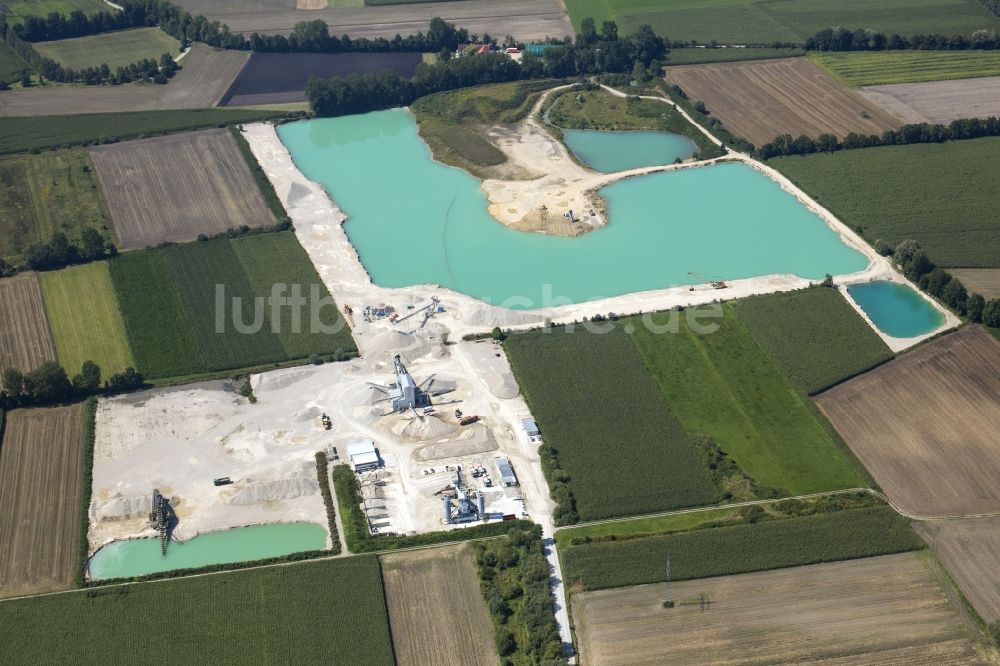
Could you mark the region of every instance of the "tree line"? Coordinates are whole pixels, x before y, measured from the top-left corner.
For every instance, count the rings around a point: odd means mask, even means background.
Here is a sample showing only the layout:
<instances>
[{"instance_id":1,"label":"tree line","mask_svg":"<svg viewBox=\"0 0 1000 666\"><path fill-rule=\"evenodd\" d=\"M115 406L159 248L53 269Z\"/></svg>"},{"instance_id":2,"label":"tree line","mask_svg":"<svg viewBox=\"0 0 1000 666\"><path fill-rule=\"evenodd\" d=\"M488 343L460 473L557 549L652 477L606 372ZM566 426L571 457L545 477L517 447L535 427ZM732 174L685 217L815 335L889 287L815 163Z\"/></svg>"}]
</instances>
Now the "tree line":
<instances>
[{"instance_id":1,"label":"tree line","mask_svg":"<svg viewBox=\"0 0 1000 666\"><path fill-rule=\"evenodd\" d=\"M980 4L982 5L989 11L995 15L1000 16L1000 0L979 0Z\"/></svg>"},{"instance_id":2,"label":"tree line","mask_svg":"<svg viewBox=\"0 0 1000 666\"><path fill-rule=\"evenodd\" d=\"M70 379L65 369L55 361L47 361L25 374L15 368L6 368L2 373L2 391L0 391L0 406L11 408L22 406L51 404L102 393L123 393L140 389L145 386L144 377L131 367L125 368L122 372L114 374L102 384L102 375L100 367L91 360L83 362L80 372Z\"/></svg>"},{"instance_id":3,"label":"tree line","mask_svg":"<svg viewBox=\"0 0 1000 666\"><path fill-rule=\"evenodd\" d=\"M884 256L892 256L893 260L906 277L915 283L922 289L936 298L959 315L974 323L981 323L994 328L1000 328L1000 298L994 298L988 301L980 294L976 293L969 294L961 280L934 264L915 240L904 240L894 249L880 239L875 244L875 249Z\"/></svg>"},{"instance_id":4,"label":"tree line","mask_svg":"<svg viewBox=\"0 0 1000 666\"><path fill-rule=\"evenodd\" d=\"M951 140L968 139L993 136L1000 136L1000 118L994 116L986 118L958 119L947 125L923 123L907 124L896 130L888 130L880 135L865 135L851 132L842 141L832 134L826 133L814 139L805 135L795 138L788 134L780 135L772 141L754 150L753 154L757 159L764 160L779 156L802 155L820 152L828 152L871 147L928 143L939 143Z\"/></svg>"},{"instance_id":5,"label":"tree line","mask_svg":"<svg viewBox=\"0 0 1000 666\"><path fill-rule=\"evenodd\" d=\"M827 51L872 51L895 50L967 50L971 49L988 50L1000 49L1000 37L994 32L985 29L975 31L968 37L960 35L946 36L941 34L917 35L907 37L894 33L888 35L868 29L851 30L843 27L835 27L825 29L806 39L804 46L806 50ZM990 0L999 4L1000 0Z\"/></svg>"},{"instance_id":6,"label":"tree line","mask_svg":"<svg viewBox=\"0 0 1000 666\"><path fill-rule=\"evenodd\" d=\"M86 263L116 256L119 252L114 243L105 240L96 229L89 227L83 229L78 243L71 242L63 232L56 232L48 242L34 242L26 249L24 262L22 267L13 266L0 257L0 277L9 277L22 269L41 271L58 269L70 265Z\"/></svg>"},{"instance_id":7,"label":"tree line","mask_svg":"<svg viewBox=\"0 0 1000 666\"><path fill-rule=\"evenodd\" d=\"M438 92L476 85L513 81L522 79L559 78L582 75L631 72L637 66L659 68L659 61L666 53L665 42L655 34L650 26L644 25L628 36L619 37L616 24L610 21L604 23L601 33L589 32L575 42L567 40L545 50L541 59L526 52L519 64L501 52L458 58L443 58L434 64L420 63L412 80L388 70L372 74L355 74L324 79L313 78L306 85L306 96L317 116L338 116L410 104L419 97Z\"/></svg>"}]
</instances>

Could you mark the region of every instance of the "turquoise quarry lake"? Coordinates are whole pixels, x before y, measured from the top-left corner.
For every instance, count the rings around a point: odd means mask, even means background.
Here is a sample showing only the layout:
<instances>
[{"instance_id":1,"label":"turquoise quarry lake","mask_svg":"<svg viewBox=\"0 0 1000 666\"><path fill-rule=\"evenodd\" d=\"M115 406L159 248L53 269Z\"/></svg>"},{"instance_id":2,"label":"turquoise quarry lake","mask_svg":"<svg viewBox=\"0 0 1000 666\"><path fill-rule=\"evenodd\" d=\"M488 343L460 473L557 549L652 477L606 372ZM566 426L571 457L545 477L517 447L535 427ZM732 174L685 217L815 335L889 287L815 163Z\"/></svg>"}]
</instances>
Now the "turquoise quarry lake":
<instances>
[{"instance_id":1,"label":"turquoise quarry lake","mask_svg":"<svg viewBox=\"0 0 1000 666\"><path fill-rule=\"evenodd\" d=\"M911 287L887 281L875 281L848 286L848 291L850 295L878 328L887 335L900 338L916 337L930 332L942 325L945 321L944 315Z\"/></svg>"},{"instance_id":2,"label":"turquoise quarry lake","mask_svg":"<svg viewBox=\"0 0 1000 666\"><path fill-rule=\"evenodd\" d=\"M411 114L398 109L337 118L315 119L281 125L277 132L305 177L323 185L348 218L344 228L374 283L388 288L434 283L509 309L523 309L571 303L705 281L689 276L690 272L730 279L789 273L817 281L828 273L838 275L864 270L869 262L862 253L847 246L831 228L772 180L749 166L733 163L654 174L622 180L600 189L608 204L608 226L575 238L557 237L511 230L490 217L480 181L463 171L434 162Z\"/></svg>"},{"instance_id":3,"label":"turquoise quarry lake","mask_svg":"<svg viewBox=\"0 0 1000 666\"><path fill-rule=\"evenodd\" d=\"M205 565L256 560L281 556L301 551L322 550L326 547L327 532L321 525L310 523L278 523L236 528L202 534L182 543L169 542L166 556L162 556L159 538L134 539L113 542L99 549L88 564L91 578L100 579L137 576L176 569L200 567Z\"/></svg>"},{"instance_id":4,"label":"turquoise quarry lake","mask_svg":"<svg viewBox=\"0 0 1000 666\"><path fill-rule=\"evenodd\" d=\"M685 160L693 156L698 148L688 137L672 133L649 131L604 131L563 129L564 143L580 161L597 171L611 173L642 167L671 164L677 159Z\"/></svg>"}]
</instances>

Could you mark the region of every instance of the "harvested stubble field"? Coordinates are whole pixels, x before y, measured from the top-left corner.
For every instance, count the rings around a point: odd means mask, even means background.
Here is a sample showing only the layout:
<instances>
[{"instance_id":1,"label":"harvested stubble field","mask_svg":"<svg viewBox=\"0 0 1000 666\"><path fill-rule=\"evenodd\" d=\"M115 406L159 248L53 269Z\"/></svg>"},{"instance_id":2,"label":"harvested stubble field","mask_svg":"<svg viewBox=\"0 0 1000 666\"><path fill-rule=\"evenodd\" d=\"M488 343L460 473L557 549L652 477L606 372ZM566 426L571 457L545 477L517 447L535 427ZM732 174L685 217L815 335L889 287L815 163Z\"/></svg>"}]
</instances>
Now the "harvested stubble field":
<instances>
[{"instance_id":1,"label":"harvested stubble field","mask_svg":"<svg viewBox=\"0 0 1000 666\"><path fill-rule=\"evenodd\" d=\"M676 583L671 591L678 604L672 609L664 609L665 588L659 584L592 592L573 596L573 610L582 663L603 665L647 663L715 664L724 663L896 664L953 665L994 663L995 652L981 641L949 599L930 559L925 554L901 554L837 563L829 563L768 572Z\"/></svg>"},{"instance_id":2,"label":"harvested stubble field","mask_svg":"<svg viewBox=\"0 0 1000 666\"><path fill-rule=\"evenodd\" d=\"M88 227L96 229L110 241L109 222L103 197L99 189L86 151L78 149L51 152L43 155L27 155L0 159L0 258L5 258L10 263L16 263L23 258L23 253L32 242L46 242L57 232L63 232L72 243L78 241L82 230Z\"/></svg>"},{"instance_id":3,"label":"harvested stubble field","mask_svg":"<svg viewBox=\"0 0 1000 666\"><path fill-rule=\"evenodd\" d=\"M328 78L358 73L376 73L385 69L391 70L406 78L411 78L422 59L421 53L335 53L321 54L299 53L254 53L224 96L220 104L224 106L243 106L306 101L305 86L310 77Z\"/></svg>"},{"instance_id":4,"label":"harvested stubble field","mask_svg":"<svg viewBox=\"0 0 1000 666\"><path fill-rule=\"evenodd\" d=\"M892 246L909 239L916 240L934 263L943 266L1000 268L1000 236L994 211L1000 203L1000 188L995 187L995 175L1000 169L1000 137L987 137L934 144L892 146L772 159L767 163L781 172L849 226L858 229L872 245L881 238Z\"/></svg>"},{"instance_id":5,"label":"harvested stubble field","mask_svg":"<svg viewBox=\"0 0 1000 666\"><path fill-rule=\"evenodd\" d=\"M993 76L1000 75L1000 53L993 51L972 50L968 51L894 51L872 52L826 52L809 54L812 60L835 76L854 86L869 86L883 84L894 84Z\"/></svg>"},{"instance_id":6,"label":"harvested stubble field","mask_svg":"<svg viewBox=\"0 0 1000 666\"><path fill-rule=\"evenodd\" d=\"M182 68L166 85L137 83L118 86L45 86L7 92L0 96L0 116L36 117L62 113L86 114L97 113L116 113L140 111L160 111L166 109L205 109L217 105L242 68L249 56L248 52L214 49L197 42L181 62ZM111 126L105 116L100 122L104 129L94 132L93 139L103 134L110 137L136 135L142 132L156 132L155 124L147 122L128 134L119 132L120 117ZM221 114L218 120L200 125L209 126L222 121ZM0 141L0 152L10 152L3 148L3 141ZM45 145L60 145L64 140ZM3 126L11 121L4 120Z\"/></svg>"},{"instance_id":7,"label":"harvested stubble field","mask_svg":"<svg viewBox=\"0 0 1000 666\"><path fill-rule=\"evenodd\" d=\"M980 269L961 268L957 269L949 269L949 272L960 279L967 288L970 293L978 292L988 299L1000 297L1000 268L994 269Z\"/></svg>"},{"instance_id":8,"label":"harvested stubble field","mask_svg":"<svg viewBox=\"0 0 1000 666\"><path fill-rule=\"evenodd\" d=\"M180 42L176 39L158 28L149 27L118 31L68 39L36 43L32 46L41 56L77 70L107 64L112 71L119 67L124 67L144 59L151 59L158 62L162 54L167 53L175 57L180 53Z\"/></svg>"},{"instance_id":9,"label":"harvested stubble field","mask_svg":"<svg viewBox=\"0 0 1000 666\"><path fill-rule=\"evenodd\" d=\"M990 623L1000 620L1000 581L997 577L997 572L1000 568L1000 518L973 519L925 522L914 525L944 565L962 592L985 622Z\"/></svg>"},{"instance_id":10,"label":"harvested stubble field","mask_svg":"<svg viewBox=\"0 0 1000 666\"><path fill-rule=\"evenodd\" d=\"M80 536L81 488L84 453L84 409L82 405L8 412L0 454L0 555L0 596L11 596L69 588L74 582ZM8 645L9 635L3 642Z\"/></svg>"},{"instance_id":11,"label":"harvested stubble field","mask_svg":"<svg viewBox=\"0 0 1000 666\"><path fill-rule=\"evenodd\" d=\"M795 387L804 392L811 394L866 371L892 358L891 350L837 290L817 287L810 289L755 297L734 301L730 306L748 331Z\"/></svg>"},{"instance_id":12,"label":"harvested stubble field","mask_svg":"<svg viewBox=\"0 0 1000 666\"><path fill-rule=\"evenodd\" d=\"M106 262L96 262L40 274L46 311L59 361L70 377L80 372L83 362L90 360L99 366L105 379L134 364Z\"/></svg>"},{"instance_id":13,"label":"harvested stubble field","mask_svg":"<svg viewBox=\"0 0 1000 666\"><path fill-rule=\"evenodd\" d=\"M842 137L851 132L875 134L901 126L899 121L858 93L847 88L807 58L790 58L758 61L670 67L667 76L669 82L679 85L691 99L704 101L710 113L722 121L728 130L758 145L764 144L783 134L817 136L824 133L832 133Z\"/></svg>"},{"instance_id":14,"label":"harvested stubble field","mask_svg":"<svg viewBox=\"0 0 1000 666\"><path fill-rule=\"evenodd\" d=\"M194 240L201 234L211 235L242 226L261 227L275 223L249 168L230 133L224 129L215 128L201 131L90 148L90 154L107 196L111 217L122 248L131 249L157 245L163 242L182 242Z\"/></svg>"},{"instance_id":15,"label":"harvested stubble field","mask_svg":"<svg viewBox=\"0 0 1000 666\"><path fill-rule=\"evenodd\" d=\"M921 517L956 516L1000 512L1000 449L996 445L996 429L1000 419L1000 343L979 327L970 326L924 345L868 373L838 386L816 397L819 406L891 500L904 512Z\"/></svg>"},{"instance_id":16,"label":"harvested stubble field","mask_svg":"<svg viewBox=\"0 0 1000 666\"><path fill-rule=\"evenodd\" d=\"M1000 116L1000 76L967 79L869 86L862 90L865 97L892 113L907 123L919 123L923 122L947 124L957 119Z\"/></svg>"},{"instance_id":17,"label":"harvested stubble field","mask_svg":"<svg viewBox=\"0 0 1000 666\"><path fill-rule=\"evenodd\" d=\"M235 572L226 574L129 585L0 603L0 635L7 660L17 663L75 664L94 663L140 664L159 654L172 664L350 664L360 666L393 666L394 660L378 562L372 555L347 558Z\"/></svg>"},{"instance_id":18,"label":"harvested stubble field","mask_svg":"<svg viewBox=\"0 0 1000 666\"><path fill-rule=\"evenodd\" d=\"M298 22L319 19L331 26L331 34L372 38L381 37L392 39L396 34L405 35L427 32L430 20L438 16L475 34L514 35L520 40L529 41L550 36L560 38L574 33L560 0L510 0L500 3L490 0L474 0L430 2L384 6L338 7L308 10L273 8L271 0L249 2L245 0L181 0L178 4L194 14L204 14L210 19L223 21L236 33L289 34Z\"/></svg>"},{"instance_id":19,"label":"harvested stubble field","mask_svg":"<svg viewBox=\"0 0 1000 666\"><path fill-rule=\"evenodd\" d=\"M467 546L459 545L388 555L381 557L383 579L396 661L399 666L420 666L433 663L493 666L499 664L489 615L481 590L473 554Z\"/></svg>"},{"instance_id":20,"label":"harvested stubble field","mask_svg":"<svg viewBox=\"0 0 1000 666\"><path fill-rule=\"evenodd\" d=\"M45 305L37 275L33 273L23 273L13 278L0 280L0 365L0 371L10 367L26 372L35 368L45 361L52 361L57 358L46 315Z\"/></svg>"}]
</instances>

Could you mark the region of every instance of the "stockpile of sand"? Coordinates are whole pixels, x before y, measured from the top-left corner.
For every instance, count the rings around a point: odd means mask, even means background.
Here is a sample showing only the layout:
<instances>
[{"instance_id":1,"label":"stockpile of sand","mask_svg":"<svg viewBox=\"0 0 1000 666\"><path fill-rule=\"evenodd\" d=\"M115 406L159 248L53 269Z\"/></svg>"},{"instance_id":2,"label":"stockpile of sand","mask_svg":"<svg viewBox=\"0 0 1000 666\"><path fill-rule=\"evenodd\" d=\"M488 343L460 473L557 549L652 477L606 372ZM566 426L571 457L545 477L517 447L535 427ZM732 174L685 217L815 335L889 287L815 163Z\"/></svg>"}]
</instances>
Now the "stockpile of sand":
<instances>
[{"instance_id":1,"label":"stockpile of sand","mask_svg":"<svg viewBox=\"0 0 1000 666\"><path fill-rule=\"evenodd\" d=\"M293 499L318 492L319 486L315 477L309 475L308 466L303 465L293 477L267 481L256 481L249 479L242 481L235 487L235 491L228 499L226 503L233 505L246 505L277 500Z\"/></svg>"},{"instance_id":2,"label":"stockpile of sand","mask_svg":"<svg viewBox=\"0 0 1000 666\"><path fill-rule=\"evenodd\" d=\"M151 494L142 496L125 497L119 496L103 501L95 500L90 509L90 519L94 521L125 520L148 515L152 509L152 503Z\"/></svg>"}]
</instances>

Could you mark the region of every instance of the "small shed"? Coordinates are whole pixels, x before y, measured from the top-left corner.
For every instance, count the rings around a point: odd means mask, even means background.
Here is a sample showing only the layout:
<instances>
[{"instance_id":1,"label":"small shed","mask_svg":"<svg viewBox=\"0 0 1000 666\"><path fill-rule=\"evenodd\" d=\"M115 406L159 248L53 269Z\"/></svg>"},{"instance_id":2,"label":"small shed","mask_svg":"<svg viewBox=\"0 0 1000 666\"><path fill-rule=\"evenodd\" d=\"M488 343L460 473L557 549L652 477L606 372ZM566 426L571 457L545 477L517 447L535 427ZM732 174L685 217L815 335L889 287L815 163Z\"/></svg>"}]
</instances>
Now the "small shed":
<instances>
[{"instance_id":1,"label":"small shed","mask_svg":"<svg viewBox=\"0 0 1000 666\"><path fill-rule=\"evenodd\" d=\"M537 424L533 418L526 418L521 421L522 427L529 437L537 437L541 434Z\"/></svg>"},{"instance_id":2,"label":"small shed","mask_svg":"<svg viewBox=\"0 0 1000 666\"><path fill-rule=\"evenodd\" d=\"M510 487L518 485L517 478L508 458L500 458L496 459L495 463L502 485Z\"/></svg>"},{"instance_id":3,"label":"small shed","mask_svg":"<svg viewBox=\"0 0 1000 666\"><path fill-rule=\"evenodd\" d=\"M352 467L356 473L359 473L380 467L380 460L373 441L369 439L347 446L348 452Z\"/></svg>"}]
</instances>

